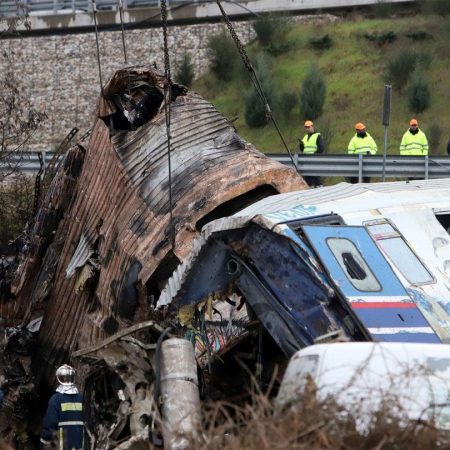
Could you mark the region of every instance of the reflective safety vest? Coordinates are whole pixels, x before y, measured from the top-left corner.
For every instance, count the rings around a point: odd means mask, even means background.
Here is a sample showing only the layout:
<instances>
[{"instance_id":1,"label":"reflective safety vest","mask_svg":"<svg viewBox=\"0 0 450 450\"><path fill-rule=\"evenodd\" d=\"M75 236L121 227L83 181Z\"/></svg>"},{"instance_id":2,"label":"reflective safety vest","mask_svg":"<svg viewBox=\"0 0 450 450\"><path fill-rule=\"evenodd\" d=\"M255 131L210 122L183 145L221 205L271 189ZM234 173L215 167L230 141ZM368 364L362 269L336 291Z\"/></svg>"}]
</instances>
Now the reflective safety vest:
<instances>
[{"instance_id":1,"label":"reflective safety vest","mask_svg":"<svg viewBox=\"0 0 450 450\"><path fill-rule=\"evenodd\" d=\"M404 134L400 146L400 154L413 156L414 155L423 156L428 155L428 142L425 134L419 129L416 134L412 134L409 129Z\"/></svg>"},{"instance_id":2,"label":"reflective safety vest","mask_svg":"<svg viewBox=\"0 0 450 450\"><path fill-rule=\"evenodd\" d=\"M69 394L57 392L50 398L45 416L43 422L43 427L41 435L40 442L46 446L51 444L54 435L56 432L59 444L59 450L77 450L83 448L84 422L82 396L81 394Z\"/></svg>"},{"instance_id":3,"label":"reflective safety vest","mask_svg":"<svg viewBox=\"0 0 450 450\"><path fill-rule=\"evenodd\" d=\"M355 134L350 141L348 147L348 154L367 154L368 152L371 154L376 154L377 150L377 146L373 138L366 132L366 137L362 138Z\"/></svg>"},{"instance_id":4,"label":"reflective safety vest","mask_svg":"<svg viewBox=\"0 0 450 450\"><path fill-rule=\"evenodd\" d=\"M304 147L303 153L308 154L312 154L316 153L318 148L317 145L318 138L321 134L319 132L315 132L310 135L306 134L305 135L302 140Z\"/></svg>"}]
</instances>

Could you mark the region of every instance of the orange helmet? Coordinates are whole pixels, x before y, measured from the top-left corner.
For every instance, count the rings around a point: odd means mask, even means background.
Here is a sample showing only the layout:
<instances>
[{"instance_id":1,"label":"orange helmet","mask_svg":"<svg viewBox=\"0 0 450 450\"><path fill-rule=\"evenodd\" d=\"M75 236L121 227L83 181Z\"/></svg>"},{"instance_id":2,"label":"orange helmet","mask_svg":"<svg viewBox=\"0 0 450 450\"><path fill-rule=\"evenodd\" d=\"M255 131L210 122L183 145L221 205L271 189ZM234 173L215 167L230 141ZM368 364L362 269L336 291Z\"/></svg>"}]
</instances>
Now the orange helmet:
<instances>
[{"instance_id":1,"label":"orange helmet","mask_svg":"<svg viewBox=\"0 0 450 450\"><path fill-rule=\"evenodd\" d=\"M364 124L360 122L358 123L356 123L354 127L358 131L364 130L366 128Z\"/></svg>"},{"instance_id":2,"label":"orange helmet","mask_svg":"<svg viewBox=\"0 0 450 450\"><path fill-rule=\"evenodd\" d=\"M312 121L308 120L306 120L304 124L305 127L309 127L314 125Z\"/></svg>"},{"instance_id":3,"label":"orange helmet","mask_svg":"<svg viewBox=\"0 0 450 450\"><path fill-rule=\"evenodd\" d=\"M414 126L412 125L418 126L418 122L417 119L414 118L410 120L410 126Z\"/></svg>"}]
</instances>

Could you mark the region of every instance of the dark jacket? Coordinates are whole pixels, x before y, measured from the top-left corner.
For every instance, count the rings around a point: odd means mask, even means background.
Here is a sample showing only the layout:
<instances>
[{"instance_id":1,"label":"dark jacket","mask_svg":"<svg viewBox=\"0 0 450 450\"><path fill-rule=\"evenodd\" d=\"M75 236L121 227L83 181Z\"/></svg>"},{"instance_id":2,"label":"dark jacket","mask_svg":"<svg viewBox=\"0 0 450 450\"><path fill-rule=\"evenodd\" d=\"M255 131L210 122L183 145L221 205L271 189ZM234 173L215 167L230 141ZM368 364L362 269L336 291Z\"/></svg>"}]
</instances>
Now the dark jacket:
<instances>
[{"instance_id":1,"label":"dark jacket","mask_svg":"<svg viewBox=\"0 0 450 450\"><path fill-rule=\"evenodd\" d=\"M83 446L84 422L83 407L83 399L81 394L70 394L57 392L50 398L45 416L43 422L43 427L40 440L42 445L47 446L52 442L53 434L58 432L59 449L64 450L81 449Z\"/></svg>"}]
</instances>

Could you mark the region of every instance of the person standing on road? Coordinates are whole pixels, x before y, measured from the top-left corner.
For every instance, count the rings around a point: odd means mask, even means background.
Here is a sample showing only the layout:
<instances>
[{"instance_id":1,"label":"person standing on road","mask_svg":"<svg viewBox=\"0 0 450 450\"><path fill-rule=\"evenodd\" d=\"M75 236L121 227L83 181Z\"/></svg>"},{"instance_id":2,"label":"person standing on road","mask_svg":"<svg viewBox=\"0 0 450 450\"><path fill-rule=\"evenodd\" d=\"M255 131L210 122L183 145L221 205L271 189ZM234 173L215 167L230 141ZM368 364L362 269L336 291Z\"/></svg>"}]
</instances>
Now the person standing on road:
<instances>
[{"instance_id":1,"label":"person standing on road","mask_svg":"<svg viewBox=\"0 0 450 450\"><path fill-rule=\"evenodd\" d=\"M357 154L371 155L375 155L377 151L377 146L374 140L370 134L366 131L366 127L362 122L358 122L355 126L356 133L351 139L348 146L348 154L354 155ZM351 183L358 183L358 177L348 177L347 180ZM363 177L363 182L367 183L370 182L370 177Z\"/></svg>"},{"instance_id":2,"label":"person standing on road","mask_svg":"<svg viewBox=\"0 0 450 450\"><path fill-rule=\"evenodd\" d=\"M410 156L424 156L428 155L428 142L425 133L419 129L417 119L410 119L410 126L408 130L404 133L400 146L400 154Z\"/></svg>"},{"instance_id":3,"label":"person standing on road","mask_svg":"<svg viewBox=\"0 0 450 450\"><path fill-rule=\"evenodd\" d=\"M305 134L301 141L299 139L299 148L302 153L307 154L324 153L324 142L322 137L320 133L315 131L314 127L314 123L310 120L306 120L304 124ZM305 181L310 187L314 187L319 186L322 184L319 176L304 176Z\"/></svg>"},{"instance_id":4,"label":"person standing on road","mask_svg":"<svg viewBox=\"0 0 450 450\"><path fill-rule=\"evenodd\" d=\"M58 438L58 450L78 450L83 448L84 426L83 403L83 398L74 383L75 371L71 366L63 365L56 370L56 377L59 384L56 390L56 393L50 398L45 416L43 422L43 427L40 439L41 449L47 449L52 445L53 439Z\"/></svg>"}]
</instances>

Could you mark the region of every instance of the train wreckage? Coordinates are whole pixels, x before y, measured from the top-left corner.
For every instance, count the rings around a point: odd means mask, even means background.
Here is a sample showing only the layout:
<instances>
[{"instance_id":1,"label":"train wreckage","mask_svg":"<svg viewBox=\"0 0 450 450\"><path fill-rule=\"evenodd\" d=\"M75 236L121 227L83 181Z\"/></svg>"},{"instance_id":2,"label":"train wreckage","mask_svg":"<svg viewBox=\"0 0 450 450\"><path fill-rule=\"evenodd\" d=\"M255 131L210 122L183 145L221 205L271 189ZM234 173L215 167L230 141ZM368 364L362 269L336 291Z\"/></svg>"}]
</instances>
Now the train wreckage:
<instances>
[{"instance_id":1,"label":"train wreckage","mask_svg":"<svg viewBox=\"0 0 450 450\"><path fill-rule=\"evenodd\" d=\"M175 83L167 90L168 79L150 67L135 67L119 70L103 90L89 144L78 143L65 154L30 231L27 245L3 292L1 311L8 335L0 369L10 384L3 402L1 436L33 436L34 421L28 421L30 409L48 396L56 366L68 362L77 367L85 394L86 424L92 448L146 448L159 443L158 431L162 431L166 448L183 448L183 441L174 436L175 431L190 433L198 422L199 399L227 400L236 403L245 402L255 379L263 386L279 380L292 353L313 343L337 340L421 342L450 342L450 236L450 180L440 180L337 186L309 189L296 171L268 159L236 134L234 127L200 96ZM166 133L165 94L171 91L171 134ZM160 409L167 431L157 427Z\"/></svg>"}]
</instances>

